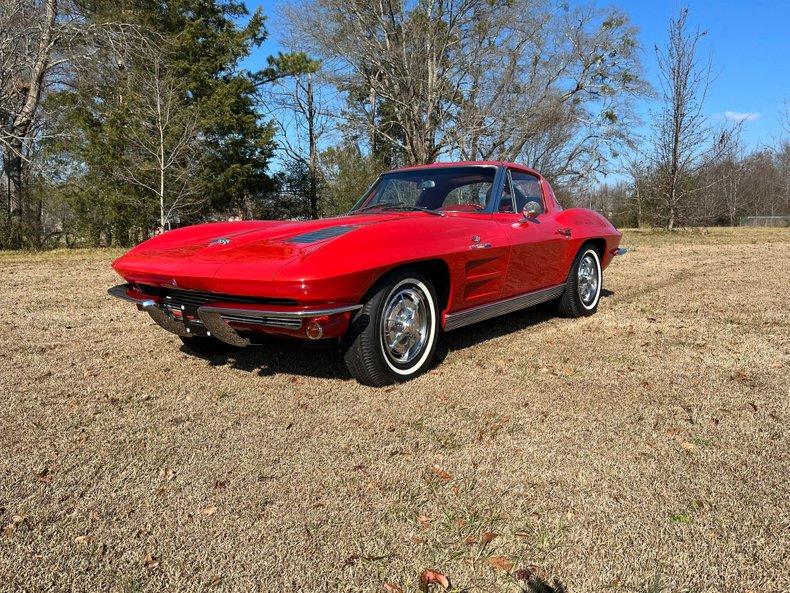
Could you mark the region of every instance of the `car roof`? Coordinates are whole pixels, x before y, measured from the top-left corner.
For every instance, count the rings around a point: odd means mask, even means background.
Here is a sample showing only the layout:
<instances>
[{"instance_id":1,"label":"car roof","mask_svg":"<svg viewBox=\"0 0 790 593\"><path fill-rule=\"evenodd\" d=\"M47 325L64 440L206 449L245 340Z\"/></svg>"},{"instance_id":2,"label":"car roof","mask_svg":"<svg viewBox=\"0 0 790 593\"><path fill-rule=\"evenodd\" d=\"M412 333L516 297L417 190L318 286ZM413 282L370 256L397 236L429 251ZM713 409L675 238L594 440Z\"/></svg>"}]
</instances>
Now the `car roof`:
<instances>
[{"instance_id":1,"label":"car roof","mask_svg":"<svg viewBox=\"0 0 790 593\"><path fill-rule=\"evenodd\" d=\"M467 166L489 166L506 167L516 169L530 173L540 177L538 172L528 167L515 163L499 161L460 161L458 162L438 162L429 164L398 168L387 172L400 171L404 171L426 169L442 167Z\"/></svg>"}]
</instances>

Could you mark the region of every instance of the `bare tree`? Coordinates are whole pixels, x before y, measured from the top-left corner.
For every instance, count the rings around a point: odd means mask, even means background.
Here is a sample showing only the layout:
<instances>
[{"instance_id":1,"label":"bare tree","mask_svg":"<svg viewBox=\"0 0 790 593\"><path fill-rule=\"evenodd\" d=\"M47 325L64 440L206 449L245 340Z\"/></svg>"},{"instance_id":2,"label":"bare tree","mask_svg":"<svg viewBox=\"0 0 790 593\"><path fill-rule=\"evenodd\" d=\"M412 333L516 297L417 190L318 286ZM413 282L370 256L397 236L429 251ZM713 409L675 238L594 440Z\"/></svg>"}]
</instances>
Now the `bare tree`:
<instances>
[{"instance_id":1,"label":"bare tree","mask_svg":"<svg viewBox=\"0 0 790 593\"><path fill-rule=\"evenodd\" d=\"M372 3L361 0L311 0L308 5L290 6L285 15L299 39L327 64L339 89L346 90L352 103L351 118L358 126L369 129L371 149L383 140L401 150L405 164L431 163L443 153L467 159L490 158L522 160L551 169L548 174L589 174L600 168L608 156L604 148L622 140L629 118L628 100L648 90L642 79L634 33L625 16L615 11L560 8L544 0L491 1L487 0L390 0ZM391 117L382 118L384 109Z\"/></svg>"},{"instance_id":2,"label":"bare tree","mask_svg":"<svg viewBox=\"0 0 790 593\"><path fill-rule=\"evenodd\" d=\"M134 125L130 126L129 159L120 172L123 177L141 188L158 202L160 229L168 230L176 216L195 211L205 201L200 192L199 175L201 164L201 143L197 133L198 119L195 109L186 103L186 91L179 86L177 79L168 72L160 49L149 45L140 57L147 57L148 68L137 70L133 83L137 87L136 104L130 108L135 117Z\"/></svg>"},{"instance_id":3,"label":"bare tree","mask_svg":"<svg viewBox=\"0 0 790 593\"><path fill-rule=\"evenodd\" d=\"M269 87L268 91L261 101L274 118L279 129L279 139L281 147L288 158L299 163L308 173L307 188L308 215L312 218L318 218L320 214L319 189L321 178L321 170L319 164L319 153L321 140L333 130L336 117L331 112L327 96L329 89L326 85L316 84L320 74L317 62L308 66L307 72L280 79Z\"/></svg>"},{"instance_id":4,"label":"bare tree","mask_svg":"<svg viewBox=\"0 0 790 593\"><path fill-rule=\"evenodd\" d=\"M364 112L361 122L372 127L376 125L376 106L384 101L394 111L397 128L392 130L376 129L377 134L402 149L407 163L414 164L434 161L446 145L437 134L447 124L459 84L467 74L469 61L461 58L467 55L466 34L473 27L474 19L491 4L480 0L420 0L415 3L394 0L372 3L361 0L313 0L306 6L293 6L286 10L286 17L314 54L334 68L338 87L364 85L370 111Z\"/></svg>"},{"instance_id":5,"label":"bare tree","mask_svg":"<svg viewBox=\"0 0 790 593\"><path fill-rule=\"evenodd\" d=\"M40 153L35 144L43 140L48 130L42 116L42 102L47 92L69 84L78 70L93 65L100 47L107 46L111 52L121 51L131 34L138 39L139 27L122 23L94 22L86 18L87 8L74 0L3 0L0 4L0 148L3 154L3 171L6 191L5 210L15 236L12 242L18 245L22 240L35 244L41 239L41 201L26 198L26 180L30 172L30 155Z\"/></svg>"},{"instance_id":6,"label":"bare tree","mask_svg":"<svg viewBox=\"0 0 790 593\"><path fill-rule=\"evenodd\" d=\"M632 99L649 93L649 88L642 80L635 31L624 14L612 9L602 10L590 7L558 8L535 3L527 10L522 1L497 10L491 29L477 45L483 49L477 59L479 67L465 91L466 95L454 129L462 158L516 160L528 162L554 179L566 177L588 182L594 173L603 171L608 161L627 140L634 117L631 105Z\"/></svg>"},{"instance_id":7,"label":"bare tree","mask_svg":"<svg viewBox=\"0 0 790 593\"><path fill-rule=\"evenodd\" d=\"M689 29L687 8L682 8L678 16L670 21L668 46L663 51L656 47L661 88L662 106L655 123L651 161L656 177L652 188L658 214L664 227L671 231L681 222L688 200L706 188L699 185L699 173L729 146L729 135L724 131L715 133L703 112L703 106L710 82L711 61L701 62L697 55L699 42L707 33L703 31Z\"/></svg>"},{"instance_id":8,"label":"bare tree","mask_svg":"<svg viewBox=\"0 0 790 593\"><path fill-rule=\"evenodd\" d=\"M10 0L0 5L0 145L3 149L4 169L7 185L7 213L17 229L25 218L26 205L23 200L23 162L48 70L54 65L51 57L57 40L56 21L58 8L57 0L46 0L41 4L27 0Z\"/></svg>"}]
</instances>

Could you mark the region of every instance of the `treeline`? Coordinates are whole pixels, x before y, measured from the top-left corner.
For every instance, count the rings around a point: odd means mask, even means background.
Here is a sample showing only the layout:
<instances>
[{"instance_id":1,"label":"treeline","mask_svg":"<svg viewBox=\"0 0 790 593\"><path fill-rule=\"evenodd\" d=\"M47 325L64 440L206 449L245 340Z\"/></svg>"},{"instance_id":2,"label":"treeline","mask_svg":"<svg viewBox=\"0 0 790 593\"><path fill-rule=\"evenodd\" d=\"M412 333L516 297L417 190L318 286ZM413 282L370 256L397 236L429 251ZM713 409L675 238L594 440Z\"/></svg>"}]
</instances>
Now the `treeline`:
<instances>
[{"instance_id":1,"label":"treeline","mask_svg":"<svg viewBox=\"0 0 790 593\"><path fill-rule=\"evenodd\" d=\"M676 208L676 220L687 226L738 226L743 222L756 225L790 225L790 142L784 141L776 148L765 148L749 153L728 153L686 180L688 195ZM659 171L648 169L637 162L629 179L600 185L591 190L580 192L580 200L584 206L591 207L604 214L620 227L653 227L666 228L668 224L666 193L662 192L663 180Z\"/></svg>"},{"instance_id":2,"label":"treeline","mask_svg":"<svg viewBox=\"0 0 790 593\"><path fill-rule=\"evenodd\" d=\"M393 167L445 160L508 160L526 163L547 175L565 205L590 204L622 223L671 227L690 224L737 224L741 215L790 215L788 142L745 155L736 127L714 129L702 112L710 67L698 62L696 44L703 33L688 30L685 10L673 20L666 48L657 52L662 77L656 90L644 78L638 36L627 15L613 8L557 5L539 0L307 0L286 5L278 25L291 46L254 72L243 61L271 34L261 10L251 15L238 0L4 0L0 5L0 150L2 154L0 248L33 248L56 245L130 245L162 230L199 221L238 218L317 217L347 211L379 172ZM635 138L637 106L653 99L660 107L649 138ZM599 185L602 175L615 173L617 184Z\"/></svg>"}]
</instances>

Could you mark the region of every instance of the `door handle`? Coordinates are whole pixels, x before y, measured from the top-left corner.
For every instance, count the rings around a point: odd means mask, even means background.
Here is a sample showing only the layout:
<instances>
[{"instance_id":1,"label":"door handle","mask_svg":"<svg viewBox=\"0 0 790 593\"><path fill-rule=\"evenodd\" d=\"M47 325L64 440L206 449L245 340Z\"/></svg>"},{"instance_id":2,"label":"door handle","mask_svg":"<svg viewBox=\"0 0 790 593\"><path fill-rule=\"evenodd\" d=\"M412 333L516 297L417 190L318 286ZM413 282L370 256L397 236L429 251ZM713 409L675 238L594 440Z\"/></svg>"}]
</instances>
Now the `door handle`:
<instances>
[{"instance_id":1,"label":"door handle","mask_svg":"<svg viewBox=\"0 0 790 593\"><path fill-rule=\"evenodd\" d=\"M557 233L565 237L566 238L571 238L571 229L569 228L560 228L562 229L557 229Z\"/></svg>"}]
</instances>

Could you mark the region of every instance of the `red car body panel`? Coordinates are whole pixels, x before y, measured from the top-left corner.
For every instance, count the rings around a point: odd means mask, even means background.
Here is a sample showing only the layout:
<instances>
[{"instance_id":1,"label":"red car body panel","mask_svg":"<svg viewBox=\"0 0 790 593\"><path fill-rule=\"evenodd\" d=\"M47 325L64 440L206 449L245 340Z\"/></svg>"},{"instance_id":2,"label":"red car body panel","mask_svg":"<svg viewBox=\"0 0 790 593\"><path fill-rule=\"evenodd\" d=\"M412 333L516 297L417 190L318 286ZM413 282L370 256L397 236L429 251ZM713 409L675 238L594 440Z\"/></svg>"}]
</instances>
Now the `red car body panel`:
<instances>
[{"instance_id":1,"label":"red car body panel","mask_svg":"<svg viewBox=\"0 0 790 593\"><path fill-rule=\"evenodd\" d=\"M447 315L564 283L579 247L589 240L598 245L603 269L610 263L622 235L603 216L585 209L561 210L547 182L536 173L520 165L487 162L426 165L422 168L468 165L491 166L530 173L540 178L545 211L536 218L525 218L521 213L456 211L439 216L413 211L359 213L312 221L292 222L254 221L201 224L164 233L138 245L112 264L115 270L129 283L128 300L142 301L150 287L292 301L289 305L265 305L267 310L307 311L359 304L378 279L396 267L427 262L444 271L450 286L436 288L447 293L442 319ZM323 318L323 337L337 337L346 332L350 311ZM235 324L245 331L305 337L303 324L297 329ZM314 240L299 240L305 234L330 230L344 233ZM213 307L234 301L220 299L210 303ZM239 308L253 309L264 305L235 305Z\"/></svg>"}]
</instances>

